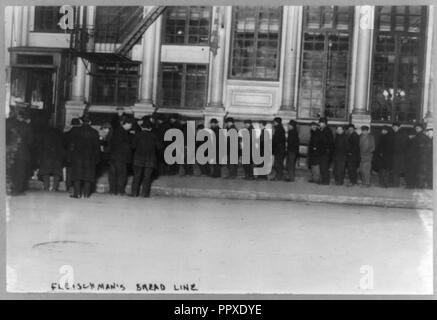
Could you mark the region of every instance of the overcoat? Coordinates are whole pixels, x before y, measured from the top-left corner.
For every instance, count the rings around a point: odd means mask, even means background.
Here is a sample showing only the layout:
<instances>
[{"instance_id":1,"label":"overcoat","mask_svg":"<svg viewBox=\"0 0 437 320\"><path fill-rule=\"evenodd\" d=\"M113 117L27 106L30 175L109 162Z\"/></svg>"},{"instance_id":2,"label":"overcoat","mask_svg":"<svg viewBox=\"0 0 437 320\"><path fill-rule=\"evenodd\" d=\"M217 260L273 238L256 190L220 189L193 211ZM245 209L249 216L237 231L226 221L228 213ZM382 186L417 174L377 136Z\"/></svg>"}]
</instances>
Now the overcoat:
<instances>
[{"instance_id":1,"label":"overcoat","mask_svg":"<svg viewBox=\"0 0 437 320\"><path fill-rule=\"evenodd\" d=\"M41 145L38 153L39 155L39 174L43 176L44 175L51 175L62 176L62 169L65 155L65 151L63 141L63 137L62 133L58 130L54 128L48 128L44 130L41 136Z\"/></svg>"},{"instance_id":2,"label":"overcoat","mask_svg":"<svg viewBox=\"0 0 437 320\"><path fill-rule=\"evenodd\" d=\"M134 136L132 145L135 150L133 160L133 165L141 167L154 168L157 166L157 151L161 150L161 145L159 142L157 137L150 131L146 130L143 130Z\"/></svg>"},{"instance_id":3,"label":"overcoat","mask_svg":"<svg viewBox=\"0 0 437 320\"><path fill-rule=\"evenodd\" d=\"M322 140L321 133L319 129L315 129L317 130L311 130L311 134L308 149L308 166L319 165L321 156Z\"/></svg>"}]
</instances>

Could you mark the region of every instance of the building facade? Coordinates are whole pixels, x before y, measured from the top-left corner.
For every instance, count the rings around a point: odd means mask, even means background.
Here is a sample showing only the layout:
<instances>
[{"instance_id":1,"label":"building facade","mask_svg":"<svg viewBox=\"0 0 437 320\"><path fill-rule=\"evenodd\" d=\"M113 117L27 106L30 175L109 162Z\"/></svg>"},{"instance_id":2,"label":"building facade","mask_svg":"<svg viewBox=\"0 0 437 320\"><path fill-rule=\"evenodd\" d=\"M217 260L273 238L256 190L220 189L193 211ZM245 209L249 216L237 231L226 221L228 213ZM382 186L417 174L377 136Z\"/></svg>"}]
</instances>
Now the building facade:
<instances>
[{"instance_id":1,"label":"building facade","mask_svg":"<svg viewBox=\"0 0 437 320\"><path fill-rule=\"evenodd\" d=\"M126 61L118 57L100 54L114 52L155 7L118 7L90 6L74 7L74 29L86 30L85 36L78 36L74 30L64 30L59 25L63 7L20 6L6 8L6 38L8 82L7 106L23 105L48 112L54 124L63 126L86 111L98 121L104 121L121 105L139 117L153 112L176 113L195 119L207 121L212 118L222 121L225 116L232 116L237 120L250 119L254 122L280 116L285 121L296 119L302 127L320 116L327 116L331 123L369 124L374 128L395 121L411 124L424 121L430 123L435 99L432 91L431 54L437 47L434 40L436 12L434 6L300 6L266 7L228 6L192 6L166 7L127 54ZM72 49L77 49L77 42L86 54L72 54Z\"/></svg>"}]
</instances>

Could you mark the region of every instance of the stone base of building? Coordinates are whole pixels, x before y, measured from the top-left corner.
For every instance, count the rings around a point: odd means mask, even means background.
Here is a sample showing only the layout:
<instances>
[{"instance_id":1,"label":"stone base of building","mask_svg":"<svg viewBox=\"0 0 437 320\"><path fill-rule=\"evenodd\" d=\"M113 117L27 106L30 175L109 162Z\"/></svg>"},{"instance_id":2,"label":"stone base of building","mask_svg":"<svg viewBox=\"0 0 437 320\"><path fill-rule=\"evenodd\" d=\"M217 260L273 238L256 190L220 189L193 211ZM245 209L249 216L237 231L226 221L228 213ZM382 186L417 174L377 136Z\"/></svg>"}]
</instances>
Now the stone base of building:
<instances>
[{"instance_id":1,"label":"stone base of building","mask_svg":"<svg viewBox=\"0 0 437 320\"><path fill-rule=\"evenodd\" d=\"M292 110L280 110L277 115L279 117L281 117L283 124L287 124L290 120L296 120L297 118L297 112Z\"/></svg>"},{"instance_id":2,"label":"stone base of building","mask_svg":"<svg viewBox=\"0 0 437 320\"><path fill-rule=\"evenodd\" d=\"M78 118L82 117L86 107L86 104L82 101L71 101L71 100L66 102L65 107L65 125L68 126L70 125L72 119L74 118Z\"/></svg>"},{"instance_id":3,"label":"stone base of building","mask_svg":"<svg viewBox=\"0 0 437 320\"><path fill-rule=\"evenodd\" d=\"M365 125L369 127L370 129L371 125L371 118L370 114L352 114L351 119L351 123L355 125L355 127L360 134L361 130L361 126Z\"/></svg>"},{"instance_id":4,"label":"stone base of building","mask_svg":"<svg viewBox=\"0 0 437 320\"><path fill-rule=\"evenodd\" d=\"M141 118L144 116L153 114L153 113L155 110L153 103L143 102L138 102L140 103L136 103L132 108L133 113L136 118Z\"/></svg>"}]
</instances>

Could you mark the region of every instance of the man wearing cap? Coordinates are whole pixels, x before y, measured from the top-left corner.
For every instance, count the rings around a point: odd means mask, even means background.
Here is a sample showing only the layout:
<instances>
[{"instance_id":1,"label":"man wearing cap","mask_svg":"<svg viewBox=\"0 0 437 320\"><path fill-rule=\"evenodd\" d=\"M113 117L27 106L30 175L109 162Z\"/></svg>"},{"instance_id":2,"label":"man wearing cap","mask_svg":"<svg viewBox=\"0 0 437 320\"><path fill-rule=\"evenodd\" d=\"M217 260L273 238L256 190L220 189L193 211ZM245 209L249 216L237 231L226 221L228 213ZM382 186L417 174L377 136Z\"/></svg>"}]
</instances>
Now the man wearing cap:
<instances>
[{"instance_id":1,"label":"man wearing cap","mask_svg":"<svg viewBox=\"0 0 437 320\"><path fill-rule=\"evenodd\" d=\"M315 183L320 183L320 166L321 150L322 144L321 139L322 139L320 130L319 125L315 122L311 122L310 127L311 131L310 132L310 139L308 147L308 157L307 155L308 166L311 171L311 177L309 181Z\"/></svg>"},{"instance_id":2,"label":"man wearing cap","mask_svg":"<svg viewBox=\"0 0 437 320\"><path fill-rule=\"evenodd\" d=\"M287 167L287 171L288 175L286 180L292 182L295 180L296 161L299 155L299 144L300 146L299 135L297 129L297 122L291 119L288 124L287 145L287 161L286 159Z\"/></svg>"},{"instance_id":3,"label":"man wearing cap","mask_svg":"<svg viewBox=\"0 0 437 320\"><path fill-rule=\"evenodd\" d=\"M96 164L97 166L100 150L99 139L99 135L97 131L91 127L91 122L87 116L82 117L82 126L80 127L71 134L69 141L71 153L71 179L73 183L74 192L71 197L76 198L82 197L87 198L91 195L91 185L95 182L96 176Z\"/></svg>"},{"instance_id":4,"label":"man wearing cap","mask_svg":"<svg viewBox=\"0 0 437 320\"><path fill-rule=\"evenodd\" d=\"M273 167L275 171L275 175L273 179L277 181L283 180L283 170L284 172L283 164L286 148L286 140L285 131L283 127L282 120L279 116L273 119L273 126L272 149L272 153L274 157L274 162Z\"/></svg>"},{"instance_id":5,"label":"man wearing cap","mask_svg":"<svg viewBox=\"0 0 437 320\"><path fill-rule=\"evenodd\" d=\"M124 108L122 107L117 107L116 110L116 114L112 117L111 122L111 126L113 129L114 130L120 127L120 121L123 115L125 115Z\"/></svg>"},{"instance_id":6,"label":"man wearing cap","mask_svg":"<svg viewBox=\"0 0 437 320\"><path fill-rule=\"evenodd\" d=\"M393 134L393 158L392 169L390 175L391 185L394 187L400 187L400 178L401 174L405 172L405 153L406 147L407 137L399 122L395 122L392 124Z\"/></svg>"},{"instance_id":7,"label":"man wearing cap","mask_svg":"<svg viewBox=\"0 0 437 320\"><path fill-rule=\"evenodd\" d=\"M153 170L157 165L157 151L162 148L156 136L152 132L152 125L149 119L144 119L142 126L142 131L138 133L134 136L132 145L135 150L133 160L133 167L134 175L132 183L132 192L131 196L136 197L140 195L140 184L141 186L141 197L149 197L151 188Z\"/></svg>"},{"instance_id":8,"label":"man wearing cap","mask_svg":"<svg viewBox=\"0 0 437 320\"><path fill-rule=\"evenodd\" d=\"M393 141L392 136L390 132L390 128L387 126L383 126L375 152L375 164L378 171L379 183L381 187L386 188L390 186L389 179L389 175L392 168L393 159Z\"/></svg>"},{"instance_id":9,"label":"man wearing cap","mask_svg":"<svg viewBox=\"0 0 437 320\"><path fill-rule=\"evenodd\" d=\"M327 118L321 117L319 120L320 131L321 135L320 148L320 172L321 178L320 184L329 185L330 181L330 164L333 152L334 147L334 143L333 134L331 130L328 126Z\"/></svg>"},{"instance_id":10,"label":"man wearing cap","mask_svg":"<svg viewBox=\"0 0 437 320\"><path fill-rule=\"evenodd\" d=\"M70 189L73 185L72 186L71 175L71 167L72 151L73 151L71 147L73 145L69 142L71 141L71 137L75 135L75 131L79 129L82 124L80 119L78 118L73 118L70 123L71 129L65 132L64 131L63 139L64 143L65 155L65 160L64 165L66 168L66 189L68 193Z\"/></svg>"},{"instance_id":11,"label":"man wearing cap","mask_svg":"<svg viewBox=\"0 0 437 320\"><path fill-rule=\"evenodd\" d=\"M357 185L358 167L359 167L360 157L359 135L355 132L355 127L353 124L349 124L347 128L347 135L346 133L347 140L347 144L346 165L351 186L352 185Z\"/></svg>"},{"instance_id":12,"label":"man wearing cap","mask_svg":"<svg viewBox=\"0 0 437 320\"><path fill-rule=\"evenodd\" d=\"M364 124L361 128L361 133L359 142L360 144L360 161L359 170L361 178L363 185L369 187L371 183L371 173L372 165L373 153L375 149L375 143L373 135L370 132L370 128Z\"/></svg>"},{"instance_id":13,"label":"man wearing cap","mask_svg":"<svg viewBox=\"0 0 437 320\"><path fill-rule=\"evenodd\" d=\"M169 117L169 125L171 129L177 129L182 130L179 120L180 117L179 114L174 113L176 114L171 114ZM175 163L171 165L168 165L168 171L169 175L175 175L179 173L179 164Z\"/></svg>"},{"instance_id":14,"label":"man wearing cap","mask_svg":"<svg viewBox=\"0 0 437 320\"><path fill-rule=\"evenodd\" d=\"M164 141L165 132L171 128L171 127L164 114L157 114L157 124L155 129L152 128L152 132L154 133L162 147L159 151L158 149L157 157L158 165L157 164L158 175L167 175L169 167L165 161L164 156L164 149L171 143L168 141Z\"/></svg>"},{"instance_id":15,"label":"man wearing cap","mask_svg":"<svg viewBox=\"0 0 437 320\"><path fill-rule=\"evenodd\" d=\"M184 138L184 164L179 166L181 166L183 170L183 174L186 175L192 176L194 172L194 165L192 164L188 164L188 156L189 158L187 144L188 143L187 138L188 140L188 127L187 120L185 117L181 116L179 120L180 129L182 130ZM182 176L182 170L181 172L180 170L181 174Z\"/></svg>"}]
</instances>

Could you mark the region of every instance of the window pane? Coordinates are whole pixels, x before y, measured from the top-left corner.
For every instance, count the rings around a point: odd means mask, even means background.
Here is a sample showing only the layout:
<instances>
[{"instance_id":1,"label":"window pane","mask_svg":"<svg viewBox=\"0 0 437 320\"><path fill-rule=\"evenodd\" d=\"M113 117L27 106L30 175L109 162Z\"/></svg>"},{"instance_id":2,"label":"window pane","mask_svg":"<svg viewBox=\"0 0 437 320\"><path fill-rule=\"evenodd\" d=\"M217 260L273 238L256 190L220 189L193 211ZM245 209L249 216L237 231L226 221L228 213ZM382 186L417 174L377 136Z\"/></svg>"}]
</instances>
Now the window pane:
<instances>
[{"instance_id":1,"label":"window pane","mask_svg":"<svg viewBox=\"0 0 437 320\"><path fill-rule=\"evenodd\" d=\"M423 20L426 16L425 7L415 6L401 6L387 7L378 7L377 14L381 15L387 12L393 12L395 16L394 28L383 29L380 27L376 35L374 52L372 86L371 114L372 120L389 121L414 122L418 120L420 110L423 86L422 80L425 38L424 32L421 28ZM377 18L381 22L381 17Z\"/></svg>"},{"instance_id":2,"label":"window pane","mask_svg":"<svg viewBox=\"0 0 437 320\"><path fill-rule=\"evenodd\" d=\"M164 106L179 107L181 106L182 82L183 76L183 64L172 64L162 63L162 82L163 102Z\"/></svg>"},{"instance_id":3,"label":"window pane","mask_svg":"<svg viewBox=\"0 0 437 320\"><path fill-rule=\"evenodd\" d=\"M281 26L281 16L282 8L278 7L234 7L232 55L232 65L230 73L231 77L247 79L273 80L277 79L278 75L279 46L280 42L279 38Z\"/></svg>"},{"instance_id":4,"label":"window pane","mask_svg":"<svg viewBox=\"0 0 437 320\"><path fill-rule=\"evenodd\" d=\"M210 26L211 16L211 7L205 6L171 6L166 8L166 17L164 29L164 43L169 44L201 44L205 45L209 43Z\"/></svg>"},{"instance_id":5,"label":"window pane","mask_svg":"<svg viewBox=\"0 0 437 320\"><path fill-rule=\"evenodd\" d=\"M307 17L311 17L304 26L300 87L298 102L298 116L302 118L315 118L321 115L336 119L345 119L347 115L347 103L350 51L350 44L352 32L353 10L349 7L323 6L325 7L305 7ZM321 26L316 30L315 25Z\"/></svg>"},{"instance_id":6,"label":"window pane","mask_svg":"<svg viewBox=\"0 0 437 320\"><path fill-rule=\"evenodd\" d=\"M59 6L36 6L35 9L34 31L41 32L64 32L58 25L61 15L59 11L61 7Z\"/></svg>"}]
</instances>

